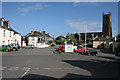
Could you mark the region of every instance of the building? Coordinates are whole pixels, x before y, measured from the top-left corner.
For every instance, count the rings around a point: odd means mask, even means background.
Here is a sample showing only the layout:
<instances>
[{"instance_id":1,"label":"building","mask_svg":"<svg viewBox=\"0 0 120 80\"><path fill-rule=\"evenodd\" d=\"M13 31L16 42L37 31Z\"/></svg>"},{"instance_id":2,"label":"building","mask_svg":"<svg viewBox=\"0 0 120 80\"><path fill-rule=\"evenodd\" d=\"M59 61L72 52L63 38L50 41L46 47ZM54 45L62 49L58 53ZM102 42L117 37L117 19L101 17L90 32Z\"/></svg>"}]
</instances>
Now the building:
<instances>
[{"instance_id":1,"label":"building","mask_svg":"<svg viewBox=\"0 0 120 80\"><path fill-rule=\"evenodd\" d=\"M49 32L47 35L45 31L42 32L38 31L37 32L37 28L34 32L32 30L30 34L29 32L26 36L26 43L27 45L31 44L35 46L36 47L40 47L42 44L42 46L49 42L50 40L54 40L53 39L49 34Z\"/></svg>"},{"instance_id":2,"label":"building","mask_svg":"<svg viewBox=\"0 0 120 80\"><path fill-rule=\"evenodd\" d=\"M94 32L80 33L75 33L74 36L77 40L81 42L85 42L85 33L87 35L86 38L87 42L91 41L91 42L97 38L101 38L102 37L107 38L111 38L112 36L112 31L111 18L111 14L109 11L109 14L104 14L103 12L103 23L102 32Z\"/></svg>"},{"instance_id":3,"label":"building","mask_svg":"<svg viewBox=\"0 0 120 80\"><path fill-rule=\"evenodd\" d=\"M19 42L17 42L20 46L21 44L21 38L20 40L21 36L20 34L18 35L20 35L18 39L18 36L16 39L16 36L18 33L10 27L10 21L5 21L5 19L4 18L0 18L0 45L7 45L11 44L16 43L16 40L19 40Z\"/></svg>"},{"instance_id":4,"label":"building","mask_svg":"<svg viewBox=\"0 0 120 80\"><path fill-rule=\"evenodd\" d=\"M111 38L112 36L112 30L111 17L111 13L109 11L109 14L104 14L104 11L103 13L103 37L107 38Z\"/></svg>"},{"instance_id":5,"label":"building","mask_svg":"<svg viewBox=\"0 0 120 80\"><path fill-rule=\"evenodd\" d=\"M17 45L18 43L20 47L22 43L21 42L21 34L15 31L14 32L14 40Z\"/></svg>"},{"instance_id":6,"label":"building","mask_svg":"<svg viewBox=\"0 0 120 80\"><path fill-rule=\"evenodd\" d=\"M88 32L86 35L87 39L86 37L88 43L90 40L91 42L97 38L100 37L102 37L102 32ZM85 33L76 33L74 36L78 41L83 42L85 41Z\"/></svg>"}]
</instances>

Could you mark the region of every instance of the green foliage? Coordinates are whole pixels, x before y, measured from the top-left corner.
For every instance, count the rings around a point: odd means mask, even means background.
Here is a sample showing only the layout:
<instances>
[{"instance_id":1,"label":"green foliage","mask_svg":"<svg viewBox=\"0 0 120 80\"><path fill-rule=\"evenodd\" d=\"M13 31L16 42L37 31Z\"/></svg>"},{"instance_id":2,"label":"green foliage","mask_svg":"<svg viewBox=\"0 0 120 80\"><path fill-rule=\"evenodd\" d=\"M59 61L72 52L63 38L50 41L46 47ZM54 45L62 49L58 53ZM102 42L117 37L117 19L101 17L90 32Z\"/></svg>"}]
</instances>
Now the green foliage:
<instances>
[{"instance_id":1,"label":"green foliage","mask_svg":"<svg viewBox=\"0 0 120 80\"><path fill-rule=\"evenodd\" d=\"M76 39L74 38L74 34L71 34L69 33L65 36L67 37L62 36L58 36L56 39L56 43L59 44L64 44L65 40L67 42L71 41L69 42L74 42L74 45L77 45L78 43Z\"/></svg>"},{"instance_id":2,"label":"green foliage","mask_svg":"<svg viewBox=\"0 0 120 80\"><path fill-rule=\"evenodd\" d=\"M64 40L66 38L63 36L59 36L55 39L58 40Z\"/></svg>"},{"instance_id":3,"label":"green foliage","mask_svg":"<svg viewBox=\"0 0 120 80\"><path fill-rule=\"evenodd\" d=\"M55 41L57 45L58 44L64 44L65 41L65 37L63 36L58 36Z\"/></svg>"}]
</instances>

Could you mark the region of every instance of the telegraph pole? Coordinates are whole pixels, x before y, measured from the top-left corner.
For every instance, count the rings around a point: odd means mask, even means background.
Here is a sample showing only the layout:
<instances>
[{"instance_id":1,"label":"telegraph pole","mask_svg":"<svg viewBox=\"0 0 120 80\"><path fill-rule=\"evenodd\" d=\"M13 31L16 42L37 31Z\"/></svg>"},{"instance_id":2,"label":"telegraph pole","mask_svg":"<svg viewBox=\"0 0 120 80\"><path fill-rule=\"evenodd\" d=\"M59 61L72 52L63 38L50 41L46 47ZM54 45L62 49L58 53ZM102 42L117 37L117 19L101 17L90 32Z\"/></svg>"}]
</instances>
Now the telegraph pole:
<instances>
[{"instance_id":1,"label":"telegraph pole","mask_svg":"<svg viewBox=\"0 0 120 80\"><path fill-rule=\"evenodd\" d=\"M85 37L85 52L86 50L86 43L87 39L86 41L87 37L87 26L86 24L86 28Z\"/></svg>"}]
</instances>

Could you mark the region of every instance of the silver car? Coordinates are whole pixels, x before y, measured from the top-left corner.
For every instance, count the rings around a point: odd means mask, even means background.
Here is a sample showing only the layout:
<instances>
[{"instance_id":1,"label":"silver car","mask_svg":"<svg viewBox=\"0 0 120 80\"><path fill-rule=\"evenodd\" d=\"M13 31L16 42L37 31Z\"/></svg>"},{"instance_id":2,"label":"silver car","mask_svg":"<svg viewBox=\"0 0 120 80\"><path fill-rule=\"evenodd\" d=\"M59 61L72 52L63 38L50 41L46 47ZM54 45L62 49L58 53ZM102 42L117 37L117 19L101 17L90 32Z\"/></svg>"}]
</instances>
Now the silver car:
<instances>
[{"instance_id":1,"label":"silver car","mask_svg":"<svg viewBox=\"0 0 120 80\"><path fill-rule=\"evenodd\" d=\"M35 48L34 45L30 44L24 47L26 49L31 49Z\"/></svg>"}]
</instances>

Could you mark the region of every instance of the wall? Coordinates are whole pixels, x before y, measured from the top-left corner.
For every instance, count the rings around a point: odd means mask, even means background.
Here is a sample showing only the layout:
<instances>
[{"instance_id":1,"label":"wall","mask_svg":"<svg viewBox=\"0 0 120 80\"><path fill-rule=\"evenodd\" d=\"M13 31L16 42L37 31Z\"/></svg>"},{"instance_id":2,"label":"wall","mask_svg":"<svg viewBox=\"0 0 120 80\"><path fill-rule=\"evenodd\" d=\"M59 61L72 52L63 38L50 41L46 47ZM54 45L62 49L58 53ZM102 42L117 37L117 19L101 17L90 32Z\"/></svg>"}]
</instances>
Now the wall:
<instances>
[{"instance_id":1,"label":"wall","mask_svg":"<svg viewBox=\"0 0 120 80\"><path fill-rule=\"evenodd\" d=\"M33 44L36 48L37 45L38 37L28 37L28 44Z\"/></svg>"},{"instance_id":2,"label":"wall","mask_svg":"<svg viewBox=\"0 0 120 80\"><path fill-rule=\"evenodd\" d=\"M13 43L14 39L14 38L13 35L14 37L14 33L15 32L11 31L11 38L10 35L10 30L9 30L1 28L0 29L0 45L3 45L3 41L5 41L5 45L8 45L8 42L9 44ZM2 35L4 34L3 31L5 30L5 37ZM8 41L9 39L9 42Z\"/></svg>"},{"instance_id":3,"label":"wall","mask_svg":"<svg viewBox=\"0 0 120 80\"><path fill-rule=\"evenodd\" d=\"M105 42L101 41L93 41L93 48L102 48L102 44Z\"/></svg>"},{"instance_id":4,"label":"wall","mask_svg":"<svg viewBox=\"0 0 120 80\"><path fill-rule=\"evenodd\" d=\"M14 36L14 43L18 44L16 43L18 43L20 47L21 45L21 35L19 34L15 34ZM16 38L17 40L16 42L15 40Z\"/></svg>"}]
</instances>

